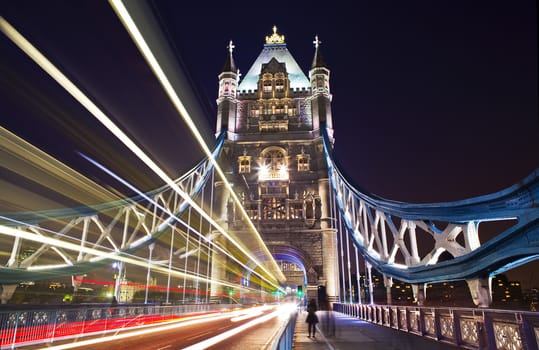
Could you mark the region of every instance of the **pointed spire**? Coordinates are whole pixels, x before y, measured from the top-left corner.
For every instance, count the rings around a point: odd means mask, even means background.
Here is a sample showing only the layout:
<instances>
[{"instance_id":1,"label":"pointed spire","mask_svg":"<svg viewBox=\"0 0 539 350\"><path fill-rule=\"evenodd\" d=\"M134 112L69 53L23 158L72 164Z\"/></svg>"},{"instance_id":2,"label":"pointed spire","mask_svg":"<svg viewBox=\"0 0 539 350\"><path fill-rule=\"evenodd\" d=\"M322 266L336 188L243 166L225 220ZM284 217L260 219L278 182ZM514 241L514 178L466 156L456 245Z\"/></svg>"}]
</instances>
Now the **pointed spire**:
<instances>
[{"instance_id":1,"label":"pointed spire","mask_svg":"<svg viewBox=\"0 0 539 350\"><path fill-rule=\"evenodd\" d=\"M322 42L318 39L318 35L315 35L315 39L313 43L315 47L315 53L311 68L312 69L317 67L321 67L328 68L327 65L324 60L320 50L319 47Z\"/></svg>"},{"instance_id":2,"label":"pointed spire","mask_svg":"<svg viewBox=\"0 0 539 350\"><path fill-rule=\"evenodd\" d=\"M227 48L229 52L227 59L223 67L222 72L235 72L237 71L232 54L235 47L232 40L230 40L228 45Z\"/></svg>"}]
</instances>

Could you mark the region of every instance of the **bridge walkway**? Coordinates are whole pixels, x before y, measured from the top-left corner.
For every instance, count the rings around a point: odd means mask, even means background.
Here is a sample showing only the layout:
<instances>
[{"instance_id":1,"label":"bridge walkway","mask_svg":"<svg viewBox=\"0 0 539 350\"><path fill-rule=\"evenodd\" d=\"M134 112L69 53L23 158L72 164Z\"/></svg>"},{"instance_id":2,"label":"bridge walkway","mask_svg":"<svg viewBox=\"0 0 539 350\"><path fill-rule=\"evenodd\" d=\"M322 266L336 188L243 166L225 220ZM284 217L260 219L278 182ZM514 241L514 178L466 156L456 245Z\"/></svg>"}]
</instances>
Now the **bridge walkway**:
<instances>
[{"instance_id":1,"label":"bridge walkway","mask_svg":"<svg viewBox=\"0 0 539 350\"><path fill-rule=\"evenodd\" d=\"M333 321L328 315L328 313L321 311L316 312L321 322L317 324L317 330L315 338L308 337L308 327L305 321L307 314L304 310L297 317L294 335L293 350L320 350L324 349L337 350L444 350L452 350L459 349L455 345L437 342L433 340L374 324L365 321L350 317L341 313L334 312Z\"/></svg>"}]
</instances>

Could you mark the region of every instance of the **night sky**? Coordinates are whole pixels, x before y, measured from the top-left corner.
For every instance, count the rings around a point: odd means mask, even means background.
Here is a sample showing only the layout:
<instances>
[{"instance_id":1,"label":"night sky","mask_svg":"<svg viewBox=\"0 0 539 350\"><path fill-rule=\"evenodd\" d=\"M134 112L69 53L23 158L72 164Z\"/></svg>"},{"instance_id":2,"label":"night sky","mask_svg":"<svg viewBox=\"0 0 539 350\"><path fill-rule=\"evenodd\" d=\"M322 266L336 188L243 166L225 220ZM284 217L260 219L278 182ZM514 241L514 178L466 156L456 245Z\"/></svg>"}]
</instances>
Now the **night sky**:
<instances>
[{"instance_id":1,"label":"night sky","mask_svg":"<svg viewBox=\"0 0 539 350\"><path fill-rule=\"evenodd\" d=\"M337 6L330 2L300 2L285 6L283 2L253 3L223 2L218 6L200 2L186 6L183 1L151 1L152 7L179 61L189 73L203 111L201 127L209 140L215 127L217 79L226 57L228 41L232 39L235 45L234 58L241 73L245 74L262 49L265 36L271 34L273 24L284 35L288 48L306 74L313 59L315 34L322 42L321 50L330 69L336 157L349 177L359 186L384 198L412 202L436 202L457 200L499 191L522 179L539 166L539 135L537 69L537 14L535 1L361 1ZM179 176L203 157L195 144L110 6L97 1L12 1L1 0L0 14L35 45L97 102L173 176ZM102 183L108 183L104 175L87 167L76 151L91 155L145 190L160 184L75 101L2 35L0 39L0 118L3 126ZM531 274L530 281L538 281L539 277Z\"/></svg>"}]
</instances>

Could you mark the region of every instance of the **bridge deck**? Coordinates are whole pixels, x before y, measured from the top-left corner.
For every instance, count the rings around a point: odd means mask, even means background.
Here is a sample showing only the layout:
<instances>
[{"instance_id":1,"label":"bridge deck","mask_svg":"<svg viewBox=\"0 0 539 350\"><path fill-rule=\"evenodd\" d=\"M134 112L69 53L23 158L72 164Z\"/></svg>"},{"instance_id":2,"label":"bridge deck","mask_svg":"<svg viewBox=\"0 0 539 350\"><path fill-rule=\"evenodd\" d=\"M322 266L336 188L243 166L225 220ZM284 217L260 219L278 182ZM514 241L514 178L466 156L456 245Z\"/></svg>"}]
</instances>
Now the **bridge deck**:
<instances>
[{"instance_id":1,"label":"bridge deck","mask_svg":"<svg viewBox=\"0 0 539 350\"><path fill-rule=\"evenodd\" d=\"M319 311L318 314L320 321L317 328L316 338L309 338L307 325L305 321L307 313L303 312L298 315L295 331L293 349L296 350L316 350L321 349L344 350L355 350L359 349L364 350L412 350L455 349L459 348L450 344L441 343L393 329L384 327L350 317L338 312L334 312L335 335L331 336L331 323L326 313Z\"/></svg>"}]
</instances>

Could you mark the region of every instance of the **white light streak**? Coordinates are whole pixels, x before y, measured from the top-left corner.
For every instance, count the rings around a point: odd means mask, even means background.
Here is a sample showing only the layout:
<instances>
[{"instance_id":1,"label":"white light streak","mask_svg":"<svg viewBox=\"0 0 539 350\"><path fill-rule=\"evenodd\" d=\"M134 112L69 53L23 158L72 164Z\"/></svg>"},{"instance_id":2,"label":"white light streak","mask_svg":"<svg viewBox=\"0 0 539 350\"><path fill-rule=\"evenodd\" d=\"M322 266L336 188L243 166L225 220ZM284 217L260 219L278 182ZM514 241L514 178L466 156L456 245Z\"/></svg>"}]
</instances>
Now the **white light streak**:
<instances>
[{"instance_id":1,"label":"white light streak","mask_svg":"<svg viewBox=\"0 0 539 350\"><path fill-rule=\"evenodd\" d=\"M191 230L215 248L232 259L247 270L255 274L264 280L271 284L271 282L250 267L243 263L227 251L212 241L217 234L211 233L206 236L202 235L196 228L191 227L180 218L175 215L166 208L161 205L134 186L98 162L87 156L81 153L78 153L84 158L97 167L145 199L153 204L160 209L166 212L170 217L161 225L169 224L169 220L174 219L180 223L191 228ZM129 247L132 248L136 247L150 239L152 235L147 235L132 243ZM93 259L98 260L102 260L101 256ZM184 258L185 256L181 254L180 258ZM183 251L175 252L179 254Z\"/></svg>"},{"instance_id":2,"label":"white light streak","mask_svg":"<svg viewBox=\"0 0 539 350\"><path fill-rule=\"evenodd\" d=\"M160 331L164 331L172 329L182 328L191 325L209 322L218 319L225 319L231 316L228 312L226 315L216 315L210 316L206 315L202 316L196 316L189 320L185 320L161 326L152 326L148 328L135 331L117 334L100 338L92 339L54 346L46 347L50 350L59 350L68 349L103 343L137 336L141 336Z\"/></svg>"},{"instance_id":3,"label":"white light streak","mask_svg":"<svg viewBox=\"0 0 539 350\"><path fill-rule=\"evenodd\" d=\"M38 242L74 251L85 253L96 256L89 261L97 261L107 259L112 259L147 268L149 263L153 271L157 271L165 274L169 272L168 268L157 265L147 261L140 261L126 256L120 255L114 252L106 252L56 239L10 227L2 225L0 225L0 233L8 236L17 237L27 240ZM171 274L178 276L209 283L214 282L221 285L234 288L238 288L238 285L210 279L199 276L189 274L174 270L170 270ZM59 265L50 265L47 267L35 266L32 270L38 270L46 268L57 267L63 267Z\"/></svg>"},{"instance_id":4,"label":"white light streak","mask_svg":"<svg viewBox=\"0 0 539 350\"><path fill-rule=\"evenodd\" d=\"M184 348L184 350L201 350L217 344L223 341L240 333L245 330L262 323L266 322L275 317L278 317L282 311L281 312L280 308L275 311L271 313L248 322L240 326L220 334L216 336L201 342L188 347Z\"/></svg>"},{"instance_id":5,"label":"white light streak","mask_svg":"<svg viewBox=\"0 0 539 350\"><path fill-rule=\"evenodd\" d=\"M211 151L205 142L197 127L187 111L150 48L128 11L121 0L109 0L109 2L133 39L165 90L167 94L195 137L205 154L209 158L233 199L249 227L255 235L255 238L261 243L261 247L274 265L274 269L279 273L279 280L283 281L286 279L261 238L259 233L247 214L240 201L224 173L213 157ZM275 278L267 269L253 257L246 255L252 260L273 278ZM226 235L229 240L234 241Z\"/></svg>"},{"instance_id":6,"label":"white light streak","mask_svg":"<svg viewBox=\"0 0 539 350\"><path fill-rule=\"evenodd\" d=\"M0 30L55 80L95 117L99 121L170 187L221 233L249 259L256 263L270 277L277 281L274 275L266 269L263 265L235 240L186 193L150 158L118 127L79 89L59 70L29 42L8 23L4 18L0 16ZM176 107L184 111L181 116L187 116L187 112L162 71L122 3L114 0L113 4L116 11L124 16L119 15L127 26L126 21L130 22L130 28L133 28L140 38L149 56L153 63L152 67L160 72L160 79L167 87L165 88L173 100ZM204 150L224 180L224 175L213 158L211 152L204 142L190 117L185 119L191 129L197 135L197 140L202 141ZM229 187L232 197L237 198L229 183L225 181ZM263 244L264 248L271 258L267 247ZM280 289L276 284L268 281L272 285ZM250 225L254 228L253 223L249 220ZM244 208L240 205L242 212L244 212Z\"/></svg>"}]
</instances>

